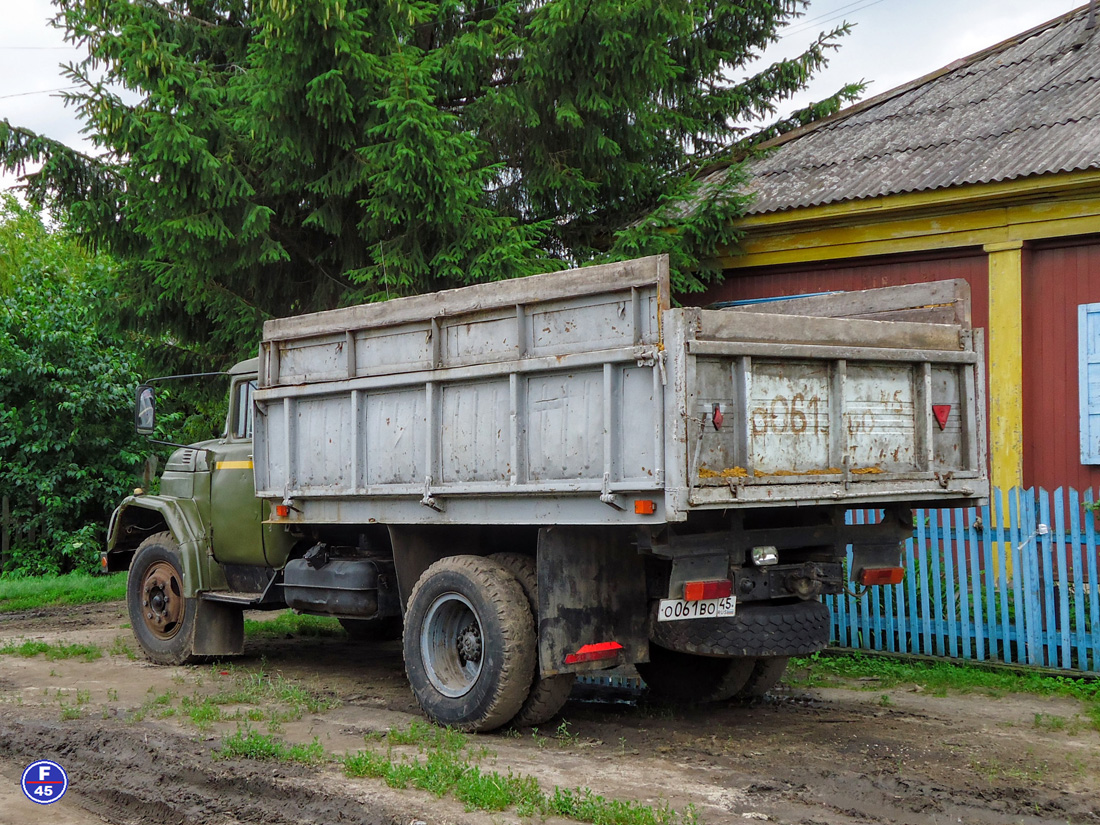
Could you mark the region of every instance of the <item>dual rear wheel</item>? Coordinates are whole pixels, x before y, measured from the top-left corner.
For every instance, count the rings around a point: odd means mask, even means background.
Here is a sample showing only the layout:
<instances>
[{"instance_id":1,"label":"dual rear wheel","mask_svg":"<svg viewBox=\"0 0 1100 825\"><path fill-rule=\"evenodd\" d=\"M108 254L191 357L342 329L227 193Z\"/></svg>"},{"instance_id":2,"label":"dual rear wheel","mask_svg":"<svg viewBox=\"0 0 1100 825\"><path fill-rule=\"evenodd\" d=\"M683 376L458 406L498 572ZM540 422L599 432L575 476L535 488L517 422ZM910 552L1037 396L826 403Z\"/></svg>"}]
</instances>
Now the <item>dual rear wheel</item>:
<instances>
[{"instance_id":1,"label":"dual rear wheel","mask_svg":"<svg viewBox=\"0 0 1100 825\"><path fill-rule=\"evenodd\" d=\"M510 722L517 726L540 724L556 714L568 697L574 678L569 674L540 678L535 625L538 601L534 560L518 554L501 554L491 557L462 555L444 558L427 568L411 592L405 616L403 645L407 676L419 705L434 722L470 731L488 731Z\"/></svg>"},{"instance_id":2,"label":"dual rear wheel","mask_svg":"<svg viewBox=\"0 0 1100 825\"><path fill-rule=\"evenodd\" d=\"M637 664L636 668L654 697L667 701L704 703L725 701L733 698L748 699L761 697L776 686L784 674L789 657L709 657L675 651L650 643L650 662Z\"/></svg>"}]
</instances>

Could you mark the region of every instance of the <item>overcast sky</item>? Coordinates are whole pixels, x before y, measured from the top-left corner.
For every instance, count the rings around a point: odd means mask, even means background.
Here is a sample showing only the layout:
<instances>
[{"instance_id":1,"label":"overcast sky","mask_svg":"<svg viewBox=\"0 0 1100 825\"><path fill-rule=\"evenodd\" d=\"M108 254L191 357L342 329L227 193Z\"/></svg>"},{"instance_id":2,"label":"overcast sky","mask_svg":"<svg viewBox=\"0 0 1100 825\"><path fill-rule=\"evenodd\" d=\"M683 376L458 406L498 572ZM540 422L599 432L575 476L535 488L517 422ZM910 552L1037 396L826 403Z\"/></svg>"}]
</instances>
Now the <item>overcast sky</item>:
<instances>
[{"instance_id":1,"label":"overcast sky","mask_svg":"<svg viewBox=\"0 0 1100 825\"><path fill-rule=\"evenodd\" d=\"M790 25L782 40L764 56L768 60L798 53L817 33L846 20L855 27L806 95L790 103L792 109L830 93L848 81L868 81L867 96L878 94L1082 5L1076 0L812 0L803 19ZM56 91L67 85L58 65L80 56L63 42L61 33L47 24L53 13L49 0L6 0L0 36L0 118L81 148L80 123L58 97ZM14 181L10 176L0 176L0 188L8 188Z\"/></svg>"}]
</instances>

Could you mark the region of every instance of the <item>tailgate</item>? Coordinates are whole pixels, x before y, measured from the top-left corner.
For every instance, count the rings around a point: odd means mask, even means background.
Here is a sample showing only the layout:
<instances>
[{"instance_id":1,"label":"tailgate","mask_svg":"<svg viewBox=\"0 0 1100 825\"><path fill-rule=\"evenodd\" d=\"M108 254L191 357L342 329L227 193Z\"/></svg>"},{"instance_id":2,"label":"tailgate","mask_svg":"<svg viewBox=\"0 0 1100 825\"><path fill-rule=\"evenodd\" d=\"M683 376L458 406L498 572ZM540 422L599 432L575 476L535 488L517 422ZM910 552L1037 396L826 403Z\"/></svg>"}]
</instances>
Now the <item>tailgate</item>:
<instances>
[{"instance_id":1,"label":"tailgate","mask_svg":"<svg viewBox=\"0 0 1100 825\"><path fill-rule=\"evenodd\" d=\"M972 499L987 495L982 394L984 375L981 336L962 325L832 318L689 309L669 313L670 350L680 382L678 422L684 451L674 458L684 472L680 507L728 507L740 504L890 501Z\"/></svg>"}]
</instances>

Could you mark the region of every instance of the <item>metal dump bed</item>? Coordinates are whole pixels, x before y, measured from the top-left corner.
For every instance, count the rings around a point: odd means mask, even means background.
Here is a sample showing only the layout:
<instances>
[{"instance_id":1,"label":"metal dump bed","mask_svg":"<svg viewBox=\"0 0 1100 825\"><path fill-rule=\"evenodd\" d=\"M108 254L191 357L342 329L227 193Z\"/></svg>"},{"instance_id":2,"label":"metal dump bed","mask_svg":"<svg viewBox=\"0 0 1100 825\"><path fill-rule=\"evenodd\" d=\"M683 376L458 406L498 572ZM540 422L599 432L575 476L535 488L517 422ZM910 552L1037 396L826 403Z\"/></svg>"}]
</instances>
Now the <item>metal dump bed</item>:
<instances>
[{"instance_id":1,"label":"metal dump bed","mask_svg":"<svg viewBox=\"0 0 1100 825\"><path fill-rule=\"evenodd\" d=\"M653 257L267 322L261 347L255 440L255 476L258 495L293 505L291 520L315 523L615 524L685 520L692 509L791 504L968 499L986 495L981 345L967 325L779 316L727 310L669 309L667 259Z\"/></svg>"}]
</instances>

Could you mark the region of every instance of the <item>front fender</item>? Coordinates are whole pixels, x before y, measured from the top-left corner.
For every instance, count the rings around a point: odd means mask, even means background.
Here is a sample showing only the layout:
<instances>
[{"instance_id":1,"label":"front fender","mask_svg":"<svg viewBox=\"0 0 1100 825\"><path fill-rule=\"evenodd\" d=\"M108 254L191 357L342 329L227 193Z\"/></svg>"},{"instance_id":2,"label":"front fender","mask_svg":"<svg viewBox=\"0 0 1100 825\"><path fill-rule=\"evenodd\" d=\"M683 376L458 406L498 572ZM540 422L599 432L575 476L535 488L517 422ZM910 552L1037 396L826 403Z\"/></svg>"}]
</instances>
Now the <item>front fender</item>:
<instances>
[{"instance_id":1,"label":"front fender","mask_svg":"<svg viewBox=\"0 0 1100 825\"><path fill-rule=\"evenodd\" d=\"M183 567L184 595L192 599L201 591L228 589L222 569L212 556L208 527L198 506L193 500L152 495L126 497L113 513L109 524L107 542L108 555L133 551L145 537L161 530L168 530L178 543Z\"/></svg>"}]
</instances>

